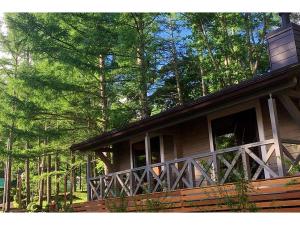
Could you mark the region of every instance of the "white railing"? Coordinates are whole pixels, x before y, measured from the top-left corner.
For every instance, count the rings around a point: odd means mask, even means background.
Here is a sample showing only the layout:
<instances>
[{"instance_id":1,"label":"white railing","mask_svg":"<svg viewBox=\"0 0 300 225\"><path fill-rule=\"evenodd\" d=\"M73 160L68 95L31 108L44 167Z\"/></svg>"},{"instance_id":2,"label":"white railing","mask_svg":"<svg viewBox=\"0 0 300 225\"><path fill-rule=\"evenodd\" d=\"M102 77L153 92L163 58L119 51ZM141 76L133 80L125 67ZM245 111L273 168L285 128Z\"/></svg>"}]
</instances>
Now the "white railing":
<instances>
[{"instance_id":1,"label":"white railing","mask_svg":"<svg viewBox=\"0 0 300 225\"><path fill-rule=\"evenodd\" d=\"M89 179L89 184L91 188L91 199L103 199L108 197L129 196L133 196L138 194L168 191L185 188L199 187L217 184L222 184L235 181L236 177L243 175L246 179L251 180L263 179L268 172L268 177L272 178L279 177L276 161L277 155L276 155L274 139L264 141L258 142L239 146L222 150L200 154L174 160L145 166L95 177Z\"/></svg>"}]
</instances>

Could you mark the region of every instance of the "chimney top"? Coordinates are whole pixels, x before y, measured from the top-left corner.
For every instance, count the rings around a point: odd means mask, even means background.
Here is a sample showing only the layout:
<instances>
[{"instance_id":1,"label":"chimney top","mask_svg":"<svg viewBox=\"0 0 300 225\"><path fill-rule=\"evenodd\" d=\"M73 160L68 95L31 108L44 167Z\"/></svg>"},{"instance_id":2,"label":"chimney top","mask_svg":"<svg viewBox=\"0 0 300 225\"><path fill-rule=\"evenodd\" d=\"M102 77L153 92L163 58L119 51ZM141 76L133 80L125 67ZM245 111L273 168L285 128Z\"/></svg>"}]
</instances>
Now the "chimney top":
<instances>
[{"instance_id":1,"label":"chimney top","mask_svg":"<svg viewBox=\"0 0 300 225\"><path fill-rule=\"evenodd\" d=\"M269 33L266 37L268 47L270 66L271 71L285 67L291 65L300 63L300 26L296 24L290 22L289 17L290 13L279 13L282 20L282 23L280 28L276 30Z\"/></svg>"},{"instance_id":2,"label":"chimney top","mask_svg":"<svg viewBox=\"0 0 300 225\"><path fill-rule=\"evenodd\" d=\"M279 15L281 18L281 27L283 28L287 27L290 23L290 14L292 13L279 13Z\"/></svg>"}]
</instances>

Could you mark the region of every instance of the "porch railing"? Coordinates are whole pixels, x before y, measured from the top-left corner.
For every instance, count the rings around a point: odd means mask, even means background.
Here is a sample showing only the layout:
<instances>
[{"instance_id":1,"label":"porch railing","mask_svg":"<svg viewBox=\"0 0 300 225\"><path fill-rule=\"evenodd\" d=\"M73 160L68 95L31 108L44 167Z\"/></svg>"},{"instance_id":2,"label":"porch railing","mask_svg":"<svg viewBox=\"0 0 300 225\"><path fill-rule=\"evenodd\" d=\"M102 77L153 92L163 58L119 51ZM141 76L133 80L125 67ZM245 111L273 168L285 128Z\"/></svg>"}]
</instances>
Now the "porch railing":
<instances>
[{"instance_id":1,"label":"porch railing","mask_svg":"<svg viewBox=\"0 0 300 225\"><path fill-rule=\"evenodd\" d=\"M276 145L273 139L253 143L207 153L200 154L178 159L127 170L99 176L88 179L91 190L91 199L103 199L108 197L133 196L138 194L168 191L185 188L189 188L213 185L218 184L222 184L235 181L238 177L243 176L249 180L254 180L268 178L274 178L279 177L277 164Z\"/></svg>"}]
</instances>

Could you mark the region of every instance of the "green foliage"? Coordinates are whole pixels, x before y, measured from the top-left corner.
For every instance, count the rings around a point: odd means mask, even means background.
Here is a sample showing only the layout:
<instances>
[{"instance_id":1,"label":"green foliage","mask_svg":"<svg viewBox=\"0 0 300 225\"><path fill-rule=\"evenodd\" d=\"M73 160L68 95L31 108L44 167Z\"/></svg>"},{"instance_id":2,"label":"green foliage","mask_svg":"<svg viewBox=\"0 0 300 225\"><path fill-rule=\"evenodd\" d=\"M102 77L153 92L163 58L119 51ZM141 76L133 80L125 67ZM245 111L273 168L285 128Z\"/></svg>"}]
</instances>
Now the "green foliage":
<instances>
[{"instance_id":1,"label":"green foliage","mask_svg":"<svg viewBox=\"0 0 300 225\"><path fill-rule=\"evenodd\" d=\"M26 208L28 212L42 212L42 207L36 202L32 202L28 204L27 208Z\"/></svg>"},{"instance_id":2,"label":"green foliage","mask_svg":"<svg viewBox=\"0 0 300 225\"><path fill-rule=\"evenodd\" d=\"M235 176L237 181L233 183L235 188L235 194L228 194L226 190L225 191L222 187L218 187L220 196L222 197L219 203L219 205L223 205L223 204L228 207L229 207L230 211L235 212L254 212L258 211L258 209L255 203L250 201L248 196L249 194L252 190L253 189L249 181L245 179L243 173L239 173L239 176Z\"/></svg>"},{"instance_id":3,"label":"green foliage","mask_svg":"<svg viewBox=\"0 0 300 225\"><path fill-rule=\"evenodd\" d=\"M128 200L123 193L122 193L118 199L111 200L109 199L105 199L105 205L110 212L127 212L128 210Z\"/></svg>"}]
</instances>

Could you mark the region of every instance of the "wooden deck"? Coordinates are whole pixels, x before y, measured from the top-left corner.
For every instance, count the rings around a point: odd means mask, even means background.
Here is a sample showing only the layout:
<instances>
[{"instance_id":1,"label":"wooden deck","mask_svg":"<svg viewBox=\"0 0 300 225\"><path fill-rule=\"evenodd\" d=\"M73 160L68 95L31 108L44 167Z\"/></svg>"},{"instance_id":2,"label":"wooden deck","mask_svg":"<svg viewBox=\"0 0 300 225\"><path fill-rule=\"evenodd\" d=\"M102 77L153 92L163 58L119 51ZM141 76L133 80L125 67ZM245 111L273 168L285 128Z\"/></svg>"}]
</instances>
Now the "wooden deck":
<instances>
[{"instance_id":1,"label":"wooden deck","mask_svg":"<svg viewBox=\"0 0 300 225\"><path fill-rule=\"evenodd\" d=\"M97 200L73 205L75 212L137 212L142 211L146 212L150 211L155 212L221 212L244 211L271 212L300 212L300 176L288 177L264 180L250 182L247 195L242 195L242 197L247 196L248 200L245 202L237 201L237 194L241 194L238 188L233 184L228 184L217 186L213 186L196 188L184 189L166 192L139 195L131 197L117 198L111 198L103 200ZM240 206L232 203L239 202ZM244 208L244 210L239 210L239 207Z\"/></svg>"}]
</instances>

